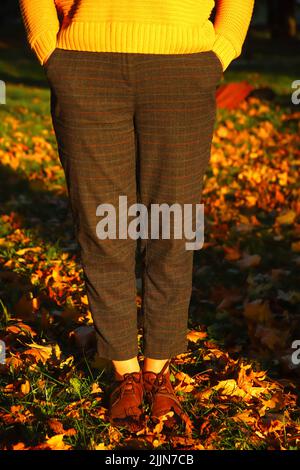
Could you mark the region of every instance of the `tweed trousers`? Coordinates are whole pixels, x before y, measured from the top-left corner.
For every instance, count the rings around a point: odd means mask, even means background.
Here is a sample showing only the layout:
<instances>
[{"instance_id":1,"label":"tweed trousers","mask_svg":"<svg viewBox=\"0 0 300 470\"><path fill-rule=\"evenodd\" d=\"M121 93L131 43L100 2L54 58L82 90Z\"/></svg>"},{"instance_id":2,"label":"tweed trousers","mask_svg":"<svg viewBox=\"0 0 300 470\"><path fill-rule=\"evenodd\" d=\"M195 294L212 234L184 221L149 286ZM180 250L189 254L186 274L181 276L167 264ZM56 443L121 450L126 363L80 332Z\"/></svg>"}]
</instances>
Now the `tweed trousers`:
<instances>
[{"instance_id":1,"label":"tweed trousers","mask_svg":"<svg viewBox=\"0 0 300 470\"><path fill-rule=\"evenodd\" d=\"M51 116L58 146L59 157L65 173L68 192L80 254L88 299L96 333L98 353L102 357L113 360L125 360L136 356L138 352L135 262L137 246L139 245L143 268L142 273L143 355L155 359L167 359L187 351L188 311L192 288L193 250L186 250L185 238L142 238L138 240L131 237L99 238L96 228L100 219L97 210L98 205L109 204L115 208L116 220L120 219L119 196L127 196L127 207L140 202L151 212L152 204L200 204L203 180L210 159L211 143L216 113L216 87L222 75L222 65L213 51L179 54L148 54L121 52L89 52L56 48L44 66L51 93Z\"/></svg>"}]
</instances>

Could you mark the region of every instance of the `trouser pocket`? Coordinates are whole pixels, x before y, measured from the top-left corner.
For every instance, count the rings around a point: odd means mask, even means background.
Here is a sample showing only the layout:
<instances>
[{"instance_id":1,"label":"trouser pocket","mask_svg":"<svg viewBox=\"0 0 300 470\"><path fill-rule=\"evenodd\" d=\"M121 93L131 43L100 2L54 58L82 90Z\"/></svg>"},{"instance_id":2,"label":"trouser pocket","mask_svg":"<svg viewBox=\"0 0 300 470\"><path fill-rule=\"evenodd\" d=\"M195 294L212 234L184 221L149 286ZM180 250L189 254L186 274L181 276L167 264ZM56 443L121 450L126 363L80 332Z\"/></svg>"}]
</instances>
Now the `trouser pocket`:
<instances>
[{"instance_id":1,"label":"trouser pocket","mask_svg":"<svg viewBox=\"0 0 300 470\"><path fill-rule=\"evenodd\" d=\"M43 65L44 69L47 70L48 70L49 66L53 63L52 62L57 54L60 50L60 49L56 47L48 58L47 60Z\"/></svg>"},{"instance_id":2,"label":"trouser pocket","mask_svg":"<svg viewBox=\"0 0 300 470\"><path fill-rule=\"evenodd\" d=\"M220 80L223 74L223 66L221 62L221 61L216 53L213 50L209 51L209 52L211 56L213 61L215 62L217 71L218 73L219 80Z\"/></svg>"}]
</instances>

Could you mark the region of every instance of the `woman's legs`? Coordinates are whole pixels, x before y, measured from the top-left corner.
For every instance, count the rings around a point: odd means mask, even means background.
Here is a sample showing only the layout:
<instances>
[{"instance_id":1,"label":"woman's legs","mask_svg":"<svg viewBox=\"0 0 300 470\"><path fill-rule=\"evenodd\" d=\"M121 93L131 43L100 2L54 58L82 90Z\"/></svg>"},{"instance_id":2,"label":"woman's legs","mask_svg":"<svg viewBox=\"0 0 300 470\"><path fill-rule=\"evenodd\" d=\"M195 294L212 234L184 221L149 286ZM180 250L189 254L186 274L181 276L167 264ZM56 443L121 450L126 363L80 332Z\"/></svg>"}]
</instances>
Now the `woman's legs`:
<instances>
[{"instance_id":1,"label":"woman's legs","mask_svg":"<svg viewBox=\"0 0 300 470\"><path fill-rule=\"evenodd\" d=\"M200 202L203 178L209 158L215 115L215 88L222 74L219 63L213 52L173 55L80 52L57 49L46 70L51 89L51 111L58 144L59 154L65 173L90 306L96 330L99 356L111 359L119 376L138 373L135 267L136 240L130 238L100 239L96 230L99 220L96 208L102 204L110 203L116 211L116 220L119 221L119 196L127 195L127 207L137 202L137 195L151 215L152 204L166 204L170 207L175 204L193 204L193 220L195 224L195 204ZM168 359L186 350L187 317L192 285L193 251L185 249L186 238L175 239L171 222L171 238L163 238L142 240L142 250L144 257L143 284L144 340L145 371L159 372ZM136 377L136 390L140 390L140 380ZM136 166L137 170L138 192L136 185Z\"/></svg>"}]
</instances>

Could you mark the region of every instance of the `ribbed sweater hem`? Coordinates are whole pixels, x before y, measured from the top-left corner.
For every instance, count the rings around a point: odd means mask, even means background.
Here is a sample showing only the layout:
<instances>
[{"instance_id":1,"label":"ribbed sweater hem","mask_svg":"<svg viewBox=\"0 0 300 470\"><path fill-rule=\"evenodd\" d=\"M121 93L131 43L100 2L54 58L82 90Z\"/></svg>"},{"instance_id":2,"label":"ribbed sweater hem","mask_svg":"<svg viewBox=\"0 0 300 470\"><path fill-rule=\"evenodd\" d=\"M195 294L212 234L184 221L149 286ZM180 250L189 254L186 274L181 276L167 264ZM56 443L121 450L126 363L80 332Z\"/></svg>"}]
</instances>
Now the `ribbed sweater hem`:
<instances>
[{"instance_id":1,"label":"ribbed sweater hem","mask_svg":"<svg viewBox=\"0 0 300 470\"><path fill-rule=\"evenodd\" d=\"M160 24L127 22L122 23L118 22L106 22L102 23L82 22L74 21L66 27L62 27L57 36L56 47L64 49L87 51L120 52L163 54L169 54L190 53L211 50L216 36L213 24L208 19L204 25L197 25L193 27L189 25Z\"/></svg>"}]
</instances>

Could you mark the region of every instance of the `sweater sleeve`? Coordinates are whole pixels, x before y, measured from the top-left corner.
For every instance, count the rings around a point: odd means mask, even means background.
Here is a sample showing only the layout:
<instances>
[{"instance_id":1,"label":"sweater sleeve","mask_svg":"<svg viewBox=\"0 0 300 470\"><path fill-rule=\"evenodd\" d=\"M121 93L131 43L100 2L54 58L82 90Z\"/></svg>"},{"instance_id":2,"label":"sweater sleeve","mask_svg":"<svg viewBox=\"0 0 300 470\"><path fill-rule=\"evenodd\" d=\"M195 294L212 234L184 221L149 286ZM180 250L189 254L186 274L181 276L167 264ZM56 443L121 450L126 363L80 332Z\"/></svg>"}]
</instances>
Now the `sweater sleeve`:
<instances>
[{"instance_id":1,"label":"sweater sleeve","mask_svg":"<svg viewBox=\"0 0 300 470\"><path fill-rule=\"evenodd\" d=\"M56 37L60 27L54 0L19 0L20 9L24 24L28 42L31 48L35 53L42 66L46 60L56 47Z\"/></svg>"},{"instance_id":2,"label":"sweater sleeve","mask_svg":"<svg viewBox=\"0 0 300 470\"><path fill-rule=\"evenodd\" d=\"M223 66L224 72L233 59L237 58L241 53L242 48L250 23L254 6L254 0L216 0L216 15L214 25L216 34L216 38L212 49L220 59Z\"/></svg>"}]
</instances>

